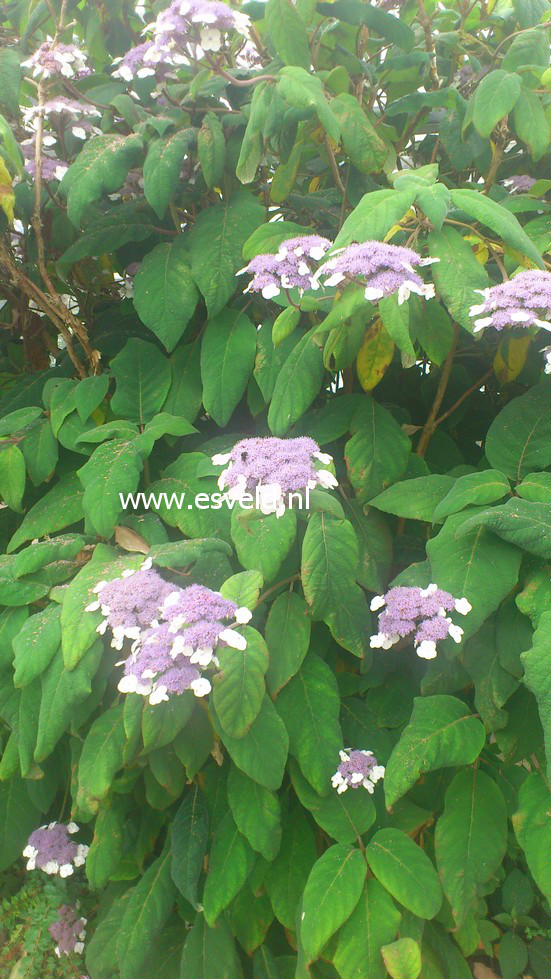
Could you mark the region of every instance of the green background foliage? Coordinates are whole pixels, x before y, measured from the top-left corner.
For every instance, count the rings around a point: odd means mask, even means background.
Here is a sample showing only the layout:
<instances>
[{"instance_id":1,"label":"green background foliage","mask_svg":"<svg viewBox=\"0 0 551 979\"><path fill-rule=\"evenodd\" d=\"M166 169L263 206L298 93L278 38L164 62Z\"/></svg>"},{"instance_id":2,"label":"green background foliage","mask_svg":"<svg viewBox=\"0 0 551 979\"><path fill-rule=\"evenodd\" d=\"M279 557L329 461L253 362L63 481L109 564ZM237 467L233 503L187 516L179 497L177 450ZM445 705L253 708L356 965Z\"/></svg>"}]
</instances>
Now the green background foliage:
<instances>
[{"instance_id":1,"label":"green background foliage","mask_svg":"<svg viewBox=\"0 0 551 979\"><path fill-rule=\"evenodd\" d=\"M549 786L551 739L551 379L543 374L541 334L473 334L469 309L484 288L523 268L551 268L549 25L548 0L419 2L373 5L363 0L246 2L255 58L241 58L242 37L230 33L220 53L180 66L163 81L145 76L130 85L111 74L114 60L139 43L143 22L127 0L103 4L6 2L0 64L0 276L5 303L0 310L0 898L0 974L15 979L74 974L53 956L47 927L61 899L53 884L26 879L21 854L31 830L52 819L76 819L91 852L74 890L89 916L86 957L75 970L96 979L290 979L468 979L479 962L506 978L551 975L551 794ZM246 652L225 649L207 701L185 694L153 708L138 695L117 693L116 654L96 632L99 616L85 611L97 582L138 566L147 552L172 582L201 582L253 609ZM293 235L321 233L339 246L369 239L406 244L441 261L430 268L437 298L370 304L354 286L275 298L243 293L242 265ZM314 438L334 459L340 490L312 492L310 510L265 516L237 509L122 508L120 492L213 493L217 474L209 459L247 435ZM36 180L23 168L24 110L37 101L37 87L21 63L55 32L87 53L90 75L48 81L48 96L67 95L99 110L83 143L61 122L47 125L68 170L63 180ZM393 583L425 586L431 581L473 604L460 645L445 641L432 663L418 659L411 644L385 651L368 646L377 624L368 602ZM373 796L361 789L338 795L330 785L343 748L370 749L387 769ZM529 173L537 180L527 193L510 194L502 180Z\"/></svg>"}]
</instances>

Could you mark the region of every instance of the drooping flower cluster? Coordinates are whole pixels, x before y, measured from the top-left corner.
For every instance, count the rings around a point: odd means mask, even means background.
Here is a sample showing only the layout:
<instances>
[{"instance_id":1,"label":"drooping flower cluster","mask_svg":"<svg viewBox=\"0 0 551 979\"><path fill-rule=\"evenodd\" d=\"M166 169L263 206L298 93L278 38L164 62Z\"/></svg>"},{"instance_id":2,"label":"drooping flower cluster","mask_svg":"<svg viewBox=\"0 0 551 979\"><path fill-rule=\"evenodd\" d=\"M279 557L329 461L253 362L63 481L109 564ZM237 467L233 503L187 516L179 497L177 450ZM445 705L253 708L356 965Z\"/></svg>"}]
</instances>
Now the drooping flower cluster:
<instances>
[{"instance_id":1,"label":"drooping flower cluster","mask_svg":"<svg viewBox=\"0 0 551 979\"><path fill-rule=\"evenodd\" d=\"M324 276L326 287L335 286L343 282L361 282L365 287L364 295L367 300L374 302L397 292L399 305L407 300L412 292L428 299L435 296L434 284L425 284L422 279L416 272L414 267L429 265L440 260L435 258L422 259L416 252L408 248L375 241L366 241L360 244L352 244L341 250L335 252L321 267L316 274L316 279Z\"/></svg>"},{"instance_id":2,"label":"drooping flower cluster","mask_svg":"<svg viewBox=\"0 0 551 979\"><path fill-rule=\"evenodd\" d=\"M426 588L397 586L392 588L384 595L374 597L371 602L371 611L377 611L385 606L385 611L378 616L379 633L370 639L370 647L388 649L407 636L412 635L418 656L425 659L433 659L437 654L436 643L450 637L457 643L461 642L463 631L446 613L454 611L465 616L473 608L465 598L456 599L449 593L441 589L435 584L431 584Z\"/></svg>"},{"instance_id":3,"label":"drooping flower cluster","mask_svg":"<svg viewBox=\"0 0 551 979\"><path fill-rule=\"evenodd\" d=\"M318 235L297 236L282 242L276 254L262 254L255 256L246 267L240 270L237 274L247 273L254 276L244 292L260 292L265 299L276 298L282 290L297 288L301 294L308 289L319 289L319 284L314 275L313 261L320 261L331 246L331 241Z\"/></svg>"},{"instance_id":4,"label":"drooping flower cluster","mask_svg":"<svg viewBox=\"0 0 551 979\"><path fill-rule=\"evenodd\" d=\"M58 875L63 878L73 874L74 868L84 865L90 847L72 841L69 836L78 832L79 828L77 824L73 822L66 824L53 822L37 829L30 835L28 843L23 852L23 856L27 858L27 870L33 870L37 867L49 875Z\"/></svg>"},{"instance_id":5,"label":"drooping flower cluster","mask_svg":"<svg viewBox=\"0 0 551 979\"><path fill-rule=\"evenodd\" d=\"M24 125L34 130L37 128L38 119L40 115L46 120L51 120L57 128L64 129L68 127L76 138L84 139L87 133L98 133L102 131L90 121L94 119L101 119L101 112L97 107L81 101L63 96L58 96L44 102L43 106L33 105L22 110ZM44 145L48 145L48 136L44 135L45 140Z\"/></svg>"},{"instance_id":6,"label":"drooping flower cluster","mask_svg":"<svg viewBox=\"0 0 551 979\"><path fill-rule=\"evenodd\" d=\"M27 61L22 62L22 67L31 68L33 77L47 78L60 75L67 78L78 77L87 73L86 58L82 51L74 44L67 44L56 42L49 36Z\"/></svg>"},{"instance_id":7,"label":"drooping flower cluster","mask_svg":"<svg viewBox=\"0 0 551 979\"><path fill-rule=\"evenodd\" d=\"M93 590L100 597L87 606L87 611L101 610L104 617L97 630L102 635L109 626L113 636L111 644L115 649L122 650L125 639L132 641L130 653L119 665L123 665L124 673L117 686L122 693L136 693L149 697L149 703L153 705L169 699L169 695L178 695L189 689L200 698L211 691L210 681L201 672L212 664L219 665L215 651L226 646L244 650L247 644L243 635L228 624L232 620L238 626L250 621L251 612L206 587L194 584L182 589L166 581L152 567L148 558L137 571L125 570L121 577L108 582L100 581Z\"/></svg>"},{"instance_id":8,"label":"drooping flower cluster","mask_svg":"<svg viewBox=\"0 0 551 979\"><path fill-rule=\"evenodd\" d=\"M84 950L84 941L86 936L85 927L87 923L87 919L78 915L78 907L66 904L58 907L58 918L49 926L49 932L56 943L55 951L57 956L66 955L73 953L82 954Z\"/></svg>"},{"instance_id":9,"label":"drooping flower cluster","mask_svg":"<svg viewBox=\"0 0 551 979\"><path fill-rule=\"evenodd\" d=\"M551 273L541 270L524 270L508 281L484 290L477 290L484 298L484 302L470 307L470 316L475 317L473 334L491 326L498 331L511 327L525 327L535 326L551 331Z\"/></svg>"},{"instance_id":10,"label":"drooping flower cluster","mask_svg":"<svg viewBox=\"0 0 551 979\"><path fill-rule=\"evenodd\" d=\"M68 168L68 164L58 158L55 154L47 152L43 149L41 156L41 173L42 179L46 181L55 180L61 181ZM33 178L36 174L35 147L35 137L31 139L20 142L20 148L23 154L24 160L24 168ZM43 146L50 145L46 136L43 142Z\"/></svg>"},{"instance_id":11,"label":"drooping flower cluster","mask_svg":"<svg viewBox=\"0 0 551 979\"><path fill-rule=\"evenodd\" d=\"M237 443L230 452L216 455L212 458L213 465L227 465L217 481L221 491L228 486L227 496L231 500L244 502L246 497L254 495L254 504L264 515L275 513L279 519L290 502L290 494L300 494L319 485L325 488L337 487L337 480L329 470L316 468L314 459L326 466L332 462L332 456L321 452L317 443L309 437L286 439L268 437L244 439Z\"/></svg>"},{"instance_id":12,"label":"drooping flower cluster","mask_svg":"<svg viewBox=\"0 0 551 979\"><path fill-rule=\"evenodd\" d=\"M385 770L384 766L379 765L376 758L372 752L367 750L349 750L339 752L341 762L331 780L333 788L337 788L337 793L341 794L349 788L356 789L361 786L373 795L376 783L384 777Z\"/></svg>"},{"instance_id":13,"label":"drooping flower cluster","mask_svg":"<svg viewBox=\"0 0 551 979\"><path fill-rule=\"evenodd\" d=\"M537 182L536 179L528 175L514 175L503 180L502 185L513 193L525 193L529 192L533 185Z\"/></svg>"}]
</instances>

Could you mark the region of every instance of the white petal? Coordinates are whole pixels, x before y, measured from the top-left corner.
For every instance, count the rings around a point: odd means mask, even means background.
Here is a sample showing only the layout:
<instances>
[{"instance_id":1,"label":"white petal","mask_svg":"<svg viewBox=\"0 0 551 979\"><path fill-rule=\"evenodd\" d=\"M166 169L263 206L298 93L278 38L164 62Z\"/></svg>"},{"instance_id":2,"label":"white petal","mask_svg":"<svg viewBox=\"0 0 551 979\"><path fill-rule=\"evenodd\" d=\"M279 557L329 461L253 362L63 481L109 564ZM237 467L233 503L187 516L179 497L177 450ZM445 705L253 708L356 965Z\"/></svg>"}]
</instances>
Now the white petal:
<instances>
[{"instance_id":1,"label":"white petal","mask_svg":"<svg viewBox=\"0 0 551 979\"><path fill-rule=\"evenodd\" d=\"M191 682L190 686L194 693L196 697L201 697L205 696L209 694L212 688L210 682L206 678L202 677Z\"/></svg>"},{"instance_id":2,"label":"white petal","mask_svg":"<svg viewBox=\"0 0 551 979\"><path fill-rule=\"evenodd\" d=\"M270 284L263 287L261 291L262 296L266 299L271 299L277 297L281 291L279 287L275 284Z\"/></svg>"},{"instance_id":3,"label":"white petal","mask_svg":"<svg viewBox=\"0 0 551 979\"><path fill-rule=\"evenodd\" d=\"M247 645L245 637L232 629L223 629L219 636L219 639L225 642L230 647L240 650L246 649Z\"/></svg>"},{"instance_id":4,"label":"white petal","mask_svg":"<svg viewBox=\"0 0 551 979\"><path fill-rule=\"evenodd\" d=\"M430 659L437 657L437 651L435 642L424 640L419 644L416 651L419 658Z\"/></svg>"},{"instance_id":5,"label":"white petal","mask_svg":"<svg viewBox=\"0 0 551 979\"><path fill-rule=\"evenodd\" d=\"M371 600L370 607L370 611L376 611L385 606L386 602L384 596L380 595L375 597Z\"/></svg>"},{"instance_id":6,"label":"white petal","mask_svg":"<svg viewBox=\"0 0 551 979\"><path fill-rule=\"evenodd\" d=\"M67 830L69 834L73 834L78 832L79 830L79 826L74 822L70 822L67 826Z\"/></svg>"},{"instance_id":7,"label":"white petal","mask_svg":"<svg viewBox=\"0 0 551 979\"><path fill-rule=\"evenodd\" d=\"M235 621L239 624L247 624L252 617L252 611L245 607L238 607L235 613Z\"/></svg>"},{"instance_id":8,"label":"white petal","mask_svg":"<svg viewBox=\"0 0 551 979\"><path fill-rule=\"evenodd\" d=\"M150 693L149 700L150 705L156 705L164 701L168 701L167 689L164 685L159 685Z\"/></svg>"},{"instance_id":9,"label":"white petal","mask_svg":"<svg viewBox=\"0 0 551 979\"><path fill-rule=\"evenodd\" d=\"M466 615L472 610L472 606L470 602L465 598L455 600L455 609L459 614Z\"/></svg>"},{"instance_id":10,"label":"white petal","mask_svg":"<svg viewBox=\"0 0 551 979\"><path fill-rule=\"evenodd\" d=\"M133 674L124 675L119 681L117 688L120 692L125 693L130 693L135 692L138 685L138 678Z\"/></svg>"},{"instance_id":11,"label":"white petal","mask_svg":"<svg viewBox=\"0 0 551 979\"><path fill-rule=\"evenodd\" d=\"M326 470L318 470L317 475L320 485L324 488L328 489L332 489L338 486L338 481L334 475L330 471Z\"/></svg>"},{"instance_id":12,"label":"white petal","mask_svg":"<svg viewBox=\"0 0 551 979\"><path fill-rule=\"evenodd\" d=\"M463 629L456 625L453 624L449 626L449 634L452 639L457 643L461 643L463 635Z\"/></svg>"},{"instance_id":13,"label":"white petal","mask_svg":"<svg viewBox=\"0 0 551 979\"><path fill-rule=\"evenodd\" d=\"M222 453L214 455L211 460L213 465L226 465L230 461L232 457L232 452Z\"/></svg>"},{"instance_id":14,"label":"white petal","mask_svg":"<svg viewBox=\"0 0 551 979\"><path fill-rule=\"evenodd\" d=\"M369 287L369 286L365 288L364 295L365 299L369 301L375 302L384 297L384 291L379 288Z\"/></svg>"}]
</instances>

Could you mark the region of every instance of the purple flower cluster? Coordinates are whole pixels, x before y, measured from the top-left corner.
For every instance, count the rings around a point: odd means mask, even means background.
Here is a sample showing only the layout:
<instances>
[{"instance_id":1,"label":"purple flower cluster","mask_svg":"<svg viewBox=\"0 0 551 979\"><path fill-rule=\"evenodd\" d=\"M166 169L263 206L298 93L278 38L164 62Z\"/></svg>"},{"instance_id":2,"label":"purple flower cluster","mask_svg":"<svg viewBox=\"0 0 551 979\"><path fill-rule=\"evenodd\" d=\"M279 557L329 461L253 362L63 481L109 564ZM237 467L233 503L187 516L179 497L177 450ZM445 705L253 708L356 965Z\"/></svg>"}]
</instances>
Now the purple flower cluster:
<instances>
[{"instance_id":1,"label":"purple flower cluster","mask_svg":"<svg viewBox=\"0 0 551 979\"><path fill-rule=\"evenodd\" d=\"M255 494L257 506L266 515L276 512L276 517L281 517L285 511L290 494L312 489L319 485L325 488L337 487L337 480L329 470L316 468L314 459L326 466L332 462L332 456L321 452L317 443L309 437L286 439L267 437L244 439L237 443L230 452L216 455L211 459L214 465L227 465L217 481L221 491L228 486L227 496L231 500L242 500L246 495Z\"/></svg>"},{"instance_id":2,"label":"purple flower cluster","mask_svg":"<svg viewBox=\"0 0 551 979\"><path fill-rule=\"evenodd\" d=\"M109 625L113 636L111 644L115 649L122 650L125 639L132 641L129 655L119 664L125 667L117 688L124 693L136 693L148 697L152 706L190 688L198 698L211 692L211 684L201 671L212 664L219 665L214 650L227 646L244 650L247 644L243 635L227 624L230 619L237 625L247 624L251 617L251 612L203 586L192 585L182 589L167 582L153 569L149 558L138 571L124 571L121 577L108 582L100 581L93 590L100 597L86 607L87 611L101 610L104 617L97 630L102 635Z\"/></svg>"},{"instance_id":3,"label":"purple flower cluster","mask_svg":"<svg viewBox=\"0 0 551 979\"><path fill-rule=\"evenodd\" d=\"M375 241L366 241L360 244L352 244L343 249L336 251L321 267L316 274L316 278L325 277L325 287L335 286L343 282L359 281L365 285L365 299L374 302L397 292L399 305L407 300L412 292L428 299L434 297L435 293L434 285L425 283L415 271L414 266L425 266L440 260L435 258L421 259L419 255L411 249Z\"/></svg>"},{"instance_id":4,"label":"purple flower cluster","mask_svg":"<svg viewBox=\"0 0 551 979\"><path fill-rule=\"evenodd\" d=\"M373 795L376 783L384 777L385 770L384 766L379 765L375 756L371 751L363 750L355 750L339 751L341 762L331 780L333 788L337 788L337 793L341 794L349 788L356 789L361 786Z\"/></svg>"},{"instance_id":5,"label":"purple flower cluster","mask_svg":"<svg viewBox=\"0 0 551 979\"><path fill-rule=\"evenodd\" d=\"M528 175L514 175L502 181L502 185L513 193L526 193L530 191L533 185L537 182L536 179Z\"/></svg>"},{"instance_id":6,"label":"purple flower cluster","mask_svg":"<svg viewBox=\"0 0 551 979\"><path fill-rule=\"evenodd\" d=\"M475 317L473 333L477 333L490 326L499 331L509 327L525 327L535 326L551 331L551 273L541 270L524 270L508 281L484 290L478 290L484 298L483 303L470 307L470 316Z\"/></svg>"},{"instance_id":7,"label":"purple flower cluster","mask_svg":"<svg viewBox=\"0 0 551 979\"><path fill-rule=\"evenodd\" d=\"M49 37L27 61L22 62L22 67L31 68L33 77L47 78L60 75L67 78L78 77L87 73L86 58L82 51L74 44L65 44L55 41Z\"/></svg>"},{"instance_id":8,"label":"purple flower cluster","mask_svg":"<svg viewBox=\"0 0 551 979\"><path fill-rule=\"evenodd\" d=\"M55 180L60 181L68 169L68 164L61 160L52 153L48 153L43 150L41 158L41 173L42 179L46 181ZM36 173L35 150L35 139L34 138L20 142L20 148L23 154L24 160L24 167L26 171L30 176L35 177ZM44 139L43 144L48 145L47 138Z\"/></svg>"},{"instance_id":9,"label":"purple flower cluster","mask_svg":"<svg viewBox=\"0 0 551 979\"><path fill-rule=\"evenodd\" d=\"M380 614L378 620L379 633L371 637L370 644L371 648L389 649L401 639L413 634L417 655L425 659L433 659L437 654L436 643L450 637L457 643L461 642L463 631L445 612L455 611L463 615L467 614L472 607L466 598L456 599L449 593L441 589L435 584L430 584L427 588L397 586L391 589L384 595L374 597L371 602L371 612L385 607L385 611Z\"/></svg>"},{"instance_id":10,"label":"purple flower cluster","mask_svg":"<svg viewBox=\"0 0 551 979\"><path fill-rule=\"evenodd\" d=\"M298 288L301 294L305 289L319 289L319 284L315 276L312 261L320 261L332 245L329 240L318 235L294 237L283 242L276 254L261 254L252 259L250 263L236 274L247 273L254 276L244 292L260 292L265 299L276 298L282 290Z\"/></svg>"},{"instance_id":11,"label":"purple flower cluster","mask_svg":"<svg viewBox=\"0 0 551 979\"><path fill-rule=\"evenodd\" d=\"M221 48L222 34L234 29L246 36L251 21L246 15L234 10L219 0L174 0L171 4L157 16L156 20L146 27L144 31L151 31L154 37L152 47L145 54L144 61L154 63L167 60L175 49L185 49L187 45L199 45L203 51L217 51Z\"/></svg>"},{"instance_id":12,"label":"purple flower cluster","mask_svg":"<svg viewBox=\"0 0 551 979\"><path fill-rule=\"evenodd\" d=\"M46 120L52 120L55 126L61 128L68 126L77 138L85 139L87 133L97 133L101 131L89 120L101 118L101 112L93 105L63 96L58 96L44 102L42 109L37 105L33 105L22 110L24 125L36 130L39 114ZM45 135L43 142L48 146L48 140L53 138Z\"/></svg>"},{"instance_id":13,"label":"purple flower cluster","mask_svg":"<svg viewBox=\"0 0 551 979\"><path fill-rule=\"evenodd\" d=\"M57 944L55 950L58 957L73 953L82 954L84 950L84 941L86 936L85 927L88 919L78 916L78 907L65 904L58 907L58 919L49 926L49 933Z\"/></svg>"},{"instance_id":14,"label":"purple flower cluster","mask_svg":"<svg viewBox=\"0 0 551 979\"><path fill-rule=\"evenodd\" d=\"M30 835L28 843L23 852L23 856L27 858L27 869L32 870L37 867L49 875L58 875L63 878L72 875L74 868L84 865L89 850L88 846L75 843L70 839L70 835L77 833L79 829L78 825L73 822L66 824L53 822L37 829Z\"/></svg>"}]
</instances>

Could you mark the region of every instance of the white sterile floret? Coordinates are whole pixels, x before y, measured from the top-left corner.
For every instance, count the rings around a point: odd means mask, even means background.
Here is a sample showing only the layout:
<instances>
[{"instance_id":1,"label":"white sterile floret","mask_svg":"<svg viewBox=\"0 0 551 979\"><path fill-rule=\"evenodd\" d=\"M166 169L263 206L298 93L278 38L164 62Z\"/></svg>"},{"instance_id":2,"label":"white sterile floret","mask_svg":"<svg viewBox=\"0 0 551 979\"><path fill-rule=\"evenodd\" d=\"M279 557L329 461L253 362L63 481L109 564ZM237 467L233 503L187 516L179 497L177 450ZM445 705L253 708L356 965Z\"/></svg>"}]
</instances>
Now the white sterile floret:
<instances>
[{"instance_id":1,"label":"white sterile floret","mask_svg":"<svg viewBox=\"0 0 551 979\"><path fill-rule=\"evenodd\" d=\"M460 643L462 641L463 633L463 629L458 626L453 624L452 620L449 618L446 620L449 624L449 635L456 643Z\"/></svg>"},{"instance_id":2,"label":"white sterile floret","mask_svg":"<svg viewBox=\"0 0 551 979\"><path fill-rule=\"evenodd\" d=\"M236 623L241 624L247 624L252 617L252 611L245 607L237 607L235 614L235 619Z\"/></svg>"},{"instance_id":3,"label":"white sterile floret","mask_svg":"<svg viewBox=\"0 0 551 979\"><path fill-rule=\"evenodd\" d=\"M472 606L466 598L456 599L455 605L455 609L459 614L466 615L472 610Z\"/></svg>"},{"instance_id":4,"label":"white sterile floret","mask_svg":"<svg viewBox=\"0 0 551 979\"><path fill-rule=\"evenodd\" d=\"M247 644L245 637L232 629L226 628L219 635L219 639L226 643L229 646L238 650L246 650Z\"/></svg>"},{"instance_id":5,"label":"white sterile floret","mask_svg":"<svg viewBox=\"0 0 551 979\"><path fill-rule=\"evenodd\" d=\"M166 686L159 684L154 688L149 697L149 703L153 706L158 704L164 701L168 701L168 697L167 690Z\"/></svg>"},{"instance_id":6,"label":"white sterile floret","mask_svg":"<svg viewBox=\"0 0 551 979\"><path fill-rule=\"evenodd\" d=\"M321 452L314 452L312 456L319 461L324 465L329 465L333 462L333 457L327 453Z\"/></svg>"},{"instance_id":7,"label":"white sterile floret","mask_svg":"<svg viewBox=\"0 0 551 979\"><path fill-rule=\"evenodd\" d=\"M213 465L225 465L230 462L232 456L231 452L225 453L216 454L212 457L212 461Z\"/></svg>"},{"instance_id":8,"label":"white sterile floret","mask_svg":"<svg viewBox=\"0 0 551 979\"><path fill-rule=\"evenodd\" d=\"M215 28L206 28L200 32L200 42L201 46L204 51L219 51L221 46L221 32Z\"/></svg>"},{"instance_id":9,"label":"white sterile floret","mask_svg":"<svg viewBox=\"0 0 551 979\"><path fill-rule=\"evenodd\" d=\"M77 824L74 822L69 822L67 825L67 830L69 834L73 834L77 832L78 832L79 828Z\"/></svg>"},{"instance_id":10,"label":"white sterile floret","mask_svg":"<svg viewBox=\"0 0 551 979\"><path fill-rule=\"evenodd\" d=\"M59 867L59 875L61 878L65 878L73 874L73 866L70 864L64 864ZM48 872L50 871L45 871Z\"/></svg>"},{"instance_id":11,"label":"white sterile floret","mask_svg":"<svg viewBox=\"0 0 551 979\"><path fill-rule=\"evenodd\" d=\"M212 688L210 682L206 678L202 677L198 679L193 681L190 686L196 697L201 697L205 696L209 694Z\"/></svg>"},{"instance_id":12,"label":"white sterile floret","mask_svg":"<svg viewBox=\"0 0 551 979\"><path fill-rule=\"evenodd\" d=\"M321 486L326 489L335 489L338 485L338 481L334 475L330 471L326 470L318 470L317 475Z\"/></svg>"},{"instance_id":13,"label":"white sterile floret","mask_svg":"<svg viewBox=\"0 0 551 979\"><path fill-rule=\"evenodd\" d=\"M416 648L417 655L421 658L428 659L432 659L437 656L437 652L436 643L428 640L423 640Z\"/></svg>"},{"instance_id":14,"label":"white sterile floret","mask_svg":"<svg viewBox=\"0 0 551 979\"><path fill-rule=\"evenodd\" d=\"M378 596L374 597L371 601L370 606L370 611L376 611L383 607L384 607L385 603L386 605L384 596Z\"/></svg>"}]
</instances>

